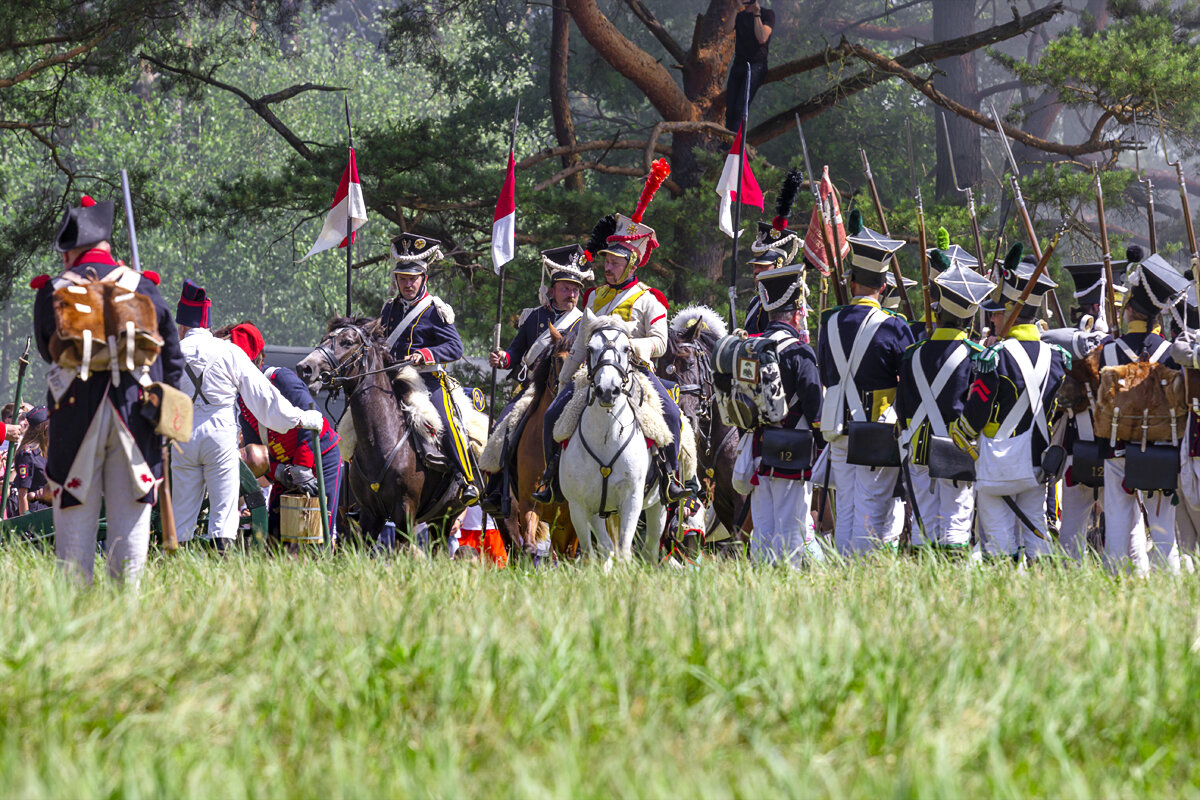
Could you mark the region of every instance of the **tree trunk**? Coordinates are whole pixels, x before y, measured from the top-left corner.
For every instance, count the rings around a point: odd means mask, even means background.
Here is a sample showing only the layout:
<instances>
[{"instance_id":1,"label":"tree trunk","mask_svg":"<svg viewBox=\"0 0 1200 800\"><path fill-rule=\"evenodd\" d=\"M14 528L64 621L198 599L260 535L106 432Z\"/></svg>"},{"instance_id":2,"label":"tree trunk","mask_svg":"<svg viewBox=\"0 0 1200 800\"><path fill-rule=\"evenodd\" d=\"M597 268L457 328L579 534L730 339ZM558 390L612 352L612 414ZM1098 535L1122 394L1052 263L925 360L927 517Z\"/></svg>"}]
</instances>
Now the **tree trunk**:
<instances>
[{"instance_id":1,"label":"tree trunk","mask_svg":"<svg viewBox=\"0 0 1200 800\"><path fill-rule=\"evenodd\" d=\"M959 186L973 186L982 178L980 129L972 122L956 114L945 114ZM974 110L978 108L976 67L974 51L965 54L935 62L937 71L933 80L935 88L960 103ZM968 4L960 0L934 0L932 9L934 42L940 42L974 33L974 0ZM935 120L937 164L936 169L936 197L940 200L961 198L956 189L945 137L938 117L943 116L940 109L934 108Z\"/></svg>"},{"instance_id":2,"label":"tree trunk","mask_svg":"<svg viewBox=\"0 0 1200 800\"><path fill-rule=\"evenodd\" d=\"M568 74L570 15L563 0L554 0L552 16L552 29L550 59L550 97L556 140L559 146L572 146L576 144L575 130L569 102L568 83ZM577 172L564 180L564 188L578 192L583 192L583 173ZM567 169L581 160L579 154L569 154L562 157L562 166Z\"/></svg>"}]
</instances>

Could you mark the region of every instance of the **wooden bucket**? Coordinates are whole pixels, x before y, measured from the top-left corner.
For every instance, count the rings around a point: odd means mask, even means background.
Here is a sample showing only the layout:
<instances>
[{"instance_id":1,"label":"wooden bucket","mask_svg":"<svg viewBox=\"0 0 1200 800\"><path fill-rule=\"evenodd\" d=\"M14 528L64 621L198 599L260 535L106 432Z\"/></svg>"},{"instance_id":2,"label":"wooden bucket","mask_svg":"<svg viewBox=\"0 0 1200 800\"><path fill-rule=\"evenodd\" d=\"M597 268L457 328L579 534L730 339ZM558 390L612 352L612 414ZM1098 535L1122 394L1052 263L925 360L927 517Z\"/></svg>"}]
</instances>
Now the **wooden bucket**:
<instances>
[{"instance_id":1,"label":"wooden bucket","mask_svg":"<svg viewBox=\"0 0 1200 800\"><path fill-rule=\"evenodd\" d=\"M301 494L282 494L280 498L280 529L282 542L289 544L320 544L324 541L319 498Z\"/></svg>"}]
</instances>

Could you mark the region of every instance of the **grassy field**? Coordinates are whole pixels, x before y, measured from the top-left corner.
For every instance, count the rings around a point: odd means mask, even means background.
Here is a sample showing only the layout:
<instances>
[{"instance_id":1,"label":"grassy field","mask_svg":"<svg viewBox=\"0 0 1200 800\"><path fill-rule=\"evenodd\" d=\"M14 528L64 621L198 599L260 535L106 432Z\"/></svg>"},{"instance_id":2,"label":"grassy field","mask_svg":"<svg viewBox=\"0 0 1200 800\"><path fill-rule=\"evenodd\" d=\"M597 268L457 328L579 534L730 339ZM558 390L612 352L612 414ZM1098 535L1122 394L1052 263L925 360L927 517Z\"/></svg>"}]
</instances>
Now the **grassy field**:
<instances>
[{"instance_id":1,"label":"grassy field","mask_svg":"<svg viewBox=\"0 0 1200 800\"><path fill-rule=\"evenodd\" d=\"M497 572L452 562L380 562L354 556L299 562L251 558L220 563L198 553L152 564L139 598L100 589L78 594L57 581L48 557L16 548L0 555L0 796L25 798L182 797L748 797L812 796L1195 797L1200 779L1200 687L1197 579L1112 579L1098 569L1030 573L889 558L807 575L721 564L679 572L637 567L606 576L593 568Z\"/></svg>"}]
</instances>

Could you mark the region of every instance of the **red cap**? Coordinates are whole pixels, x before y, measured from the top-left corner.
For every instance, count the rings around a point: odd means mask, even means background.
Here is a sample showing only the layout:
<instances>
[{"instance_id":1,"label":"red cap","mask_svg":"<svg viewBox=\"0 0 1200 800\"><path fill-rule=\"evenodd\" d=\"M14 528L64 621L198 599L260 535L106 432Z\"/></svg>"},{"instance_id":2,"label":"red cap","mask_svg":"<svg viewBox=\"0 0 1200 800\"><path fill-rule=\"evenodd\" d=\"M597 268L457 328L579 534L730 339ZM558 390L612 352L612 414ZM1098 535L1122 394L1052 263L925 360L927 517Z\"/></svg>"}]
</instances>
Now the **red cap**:
<instances>
[{"instance_id":1,"label":"red cap","mask_svg":"<svg viewBox=\"0 0 1200 800\"><path fill-rule=\"evenodd\" d=\"M264 350L265 342L261 333L252 323L241 323L232 328L230 334L231 342L241 348L252 361Z\"/></svg>"}]
</instances>

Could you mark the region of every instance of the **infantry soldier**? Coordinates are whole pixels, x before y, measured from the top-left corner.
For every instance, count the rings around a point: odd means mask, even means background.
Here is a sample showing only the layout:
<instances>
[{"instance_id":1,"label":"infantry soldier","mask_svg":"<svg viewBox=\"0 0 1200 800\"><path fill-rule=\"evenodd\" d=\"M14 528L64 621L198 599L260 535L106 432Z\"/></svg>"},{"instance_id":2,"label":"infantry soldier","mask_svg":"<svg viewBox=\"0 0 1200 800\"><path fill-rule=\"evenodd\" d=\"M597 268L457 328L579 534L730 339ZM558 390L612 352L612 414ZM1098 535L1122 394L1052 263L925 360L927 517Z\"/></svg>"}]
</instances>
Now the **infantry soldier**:
<instances>
[{"instance_id":1,"label":"infantry soldier","mask_svg":"<svg viewBox=\"0 0 1200 800\"><path fill-rule=\"evenodd\" d=\"M976 272L961 265L948 266L940 251L935 251L932 259L938 262L938 275L933 281L938 289L936 327L930 336L906 349L900 377L897 407L905 428L900 440L908 452L915 515L923 530L913 532L913 543L923 542L941 549L965 552L969 546L974 507L973 482L931 477L929 464L940 456L931 454L938 441L949 442L948 424L962 413L971 381L973 361L983 348L968 338L968 331L979 304L996 286Z\"/></svg>"},{"instance_id":2,"label":"infantry soldier","mask_svg":"<svg viewBox=\"0 0 1200 800\"><path fill-rule=\"evenodd\" d=\"M820 410L821 389L815 354L810 346L799 339L804 323L805 284L802 263L770 269L756 276L757 294L770 320L762 336L776 340L780 371L789 411L780 424L761 427L754 432L754 456L760 461L750 496L751 509L755 523L752 551L759 559L773 563L781 562L799 566L807 553L820 561L823 556L807 523L813 489L807 475L818 431L814 430ZM768 250L758 255L760 259L774 259L781 265L786 263L786 254L778 250Z\"/></svg>"},{"instance_id":3,"label":"infantry soldier","mask_svg":"<svg viewBox=\"0 0 1200 800\"><path fill-rule=\"evenodd\" d=\"M1140 446L1140 442L1106 441L1105 431L1098 431L1105 452L1103 501L1105 513L1105 560L1114 568L1131 563L1136 571L1143 572L1149 568L1148 539L1154 546L1154 561L1174 572L1180 568L1175 536L1175 506L1173 498L1158 492L1146 492L1143 499L1125 487L1126 472L1125 457L1127 448ZM1172 344L1161 336L1157 318L1188 286L1187 281L1161 257L1156 254L1131 262L1128 274L1129 293L1124 309L1125 334L1106 339L1101 352L1101 367L1111 367L1138 361L1163 363L1173 369L1177 367L1170 354ZM1122 414L1141 414L1142 409L1123 409ZM1183 422L1179 426L1182 439ZM1136 250L1131 256L1141 256Z\"/></svg>"},{"instance_id":4,"label":"infantry soldier","mask_svg":"<svg viewBox=\"0 0 1200 800\"><path fill-rule=\"evenodd\" d=\"M668 332L667 301L661 292L640 282L636 270L645 264L658 243L653 229L620 214L610 219L606 247L597 254L604 256L605 285L585 293L584 306L590 314L616 316L634 325L631 342L639 370L648 378L659 394L665 419L673 434L672 443L663 448L661 468L667 502L675 503L687 493L678 479L678 450L682 417L677 405L648 365L665 352ZM560 373L560 392L545 415L544 441L547 457L547 468L534 498L538 502L562 501L557 489L557 470L561 449L552 437L553 427L574 392L573 376L585 357L586 348L578 340Z\"/></svg>"},{"instance_id":5,"label":"infantry soldier","mask_svg":"<svg viewBox=\"0 0 1200 800\"><path fill-rule=\"evenodd\" d=\"M1065 426L1063 444L1071 455L1061 494L1061 513L1059 543L1067 555L1077 560L1081 559L1087 547L1086 538L1093 507L1097 504L1102 480L1093 474L1093 465L1103 464L1101 453L1092 450L1098 458L1094 460L1083 458L1088 449L1096 447L1093 410L1094 397L1088 396L1088 408L1079 412L1064 408ZM1105 319L1105 265L1101 262L1063 265L1075 284L1074 296L1078 305L1072 313L1074 327L1046 333L1043 339L1062 345L1074 359L1084 359L1104 338L1110 327L1116 328L1118 322ZM1114 270L1125 266L1125 261L1111 262ZM1114 294L1119 296L1125 287L1114 286ZM1076 449L1080 450L1080 459L1074 458ZM1140 259L1140 247L1133 251Z\"/></svg>"},{"instance_id":6,"label":"infantry soldier","mask_svg":"<svg viewBox=\"0 0 1200 800\"><path fill-rule=\"evenodd\" d=\"M542 306L524 309L519 320L518 331L506 350L489 353L489 364L496 368L514 368L516 387L511 399L502 410L497 422L504 420L510 412L534 365L551 344L551 325L560 335L574 334L584 314L577 306L584 282L594 280L593 270L586 268L590 255L580 245L570 245L542 251L542 269L549 279L549 286L542 299ZM502 493L503 473L496 473L489 476L482 502L489 513L504 514Z\"/></svg>"},{"instance_id":7,"label":"infantry soldier","mask_svg":"<svg viewBox=\"0 0 1200 800\"><path fill-rule=\"evenodd\" d=\"M85 195L80 207L68 209L56 234L55 249L62 254L64 271L58 279L37 278L33 322L39 352L52 366L47 376L50 423L46 473L52 487L56 554L60 562L86 584L91 582L102 501L107 521L107 561L110 578L136 584L145 563L149 539L150 510L162 473L162 439L154 431L155 424L144 412L144 387L157 380L177 386L184 372L176 327L157 287L157 275L137 272L116 264L110 246L114 206L111 200L97 203ZM91 278L116 282L151 300L162 345L158 358L147 369L108 371L83 376L79 369L59 366L51 347L57 331L53 297L56 290Z\"/></svg>"},{"instance_id":8,"label":"infantry soldier","mask_svg":"<svg viewBox=\"0 0 1200 800\"><path fill-rule=\"evenodd\" d=\"M892 257L903 244L862 226L860 211L851 212L848 240L853 250L848 284L853 298L850 304L827 310L822 321L818 355L821 378L826 390L820 418L822 434L830 444L831 468L837 488L835 542L840 553L857 553L882 545L896 546L901 524L894 492L899 472L898 467L870 466L849 461L849 422L894 422L896 390L904 351L915 339L903 317L880 308Z\"/></svg>"},{"instance_id":9,"label":"infantry soldier","mask_svg":"<svg viewBox=\"0 0 1200 800\"><path fill-rule=\"evenodd\" d=\"M789 265L794 262L803 244L803 239L794 231L788 229L788 219L803 179L802 173L793 167L786 174L776 201L776 215L770 222L758 221L756 239L751 245L752 258L749 263L755 277L768 268L776 267L775 258L763 257L767 251L774 251L783 256L784 263ZM770 322L769 315L763 306L760 293L756 292L748 307L744 329L751 335L761 335ZM808 329L801 327L801 341L808 342Z\"/></svg>"},{"instance_id":10,"label":"infantry soldier","mask_svg":"<svg viewBox=\"0 0 1200 800\"><path fill-rule=\"evenodd\" d=\"M443 258L440 241L413 233L403 233L393 239L390 252L393 261L392 286L395 295L385 303L380 315L391 353L398 361L410 364L420 373L443 423L441 451L457 468L461 499L469 505L480 496L475 483L476 474L466 433L462 429L445 366L461 358L463 354L461 338L456 328L454 311L447 303L427 291L429 265ZM432 461L431 454L425 454L427 463Z\"/></svg>"},{"instance_id":11,"label":"infantry soldier","mask_svg":"<svg viewBox=\"0 0 1200 800\"><path fill-rule=\"evenodd\" d=\"M236 345L215 337L209 329L211 302L203 288L186 279L174 319L179 327L186 377L180 386L191 391L195 412L192 440L180 444L172 462L172 480L175 492L178 539L182 543L191 540L206 492L209 500L208 535L218 551L226 552L237 538L239 491L238 425L236 406L238 399L270 430L284 432L300 426L310 430L322 430L325 420L318 410L301 410L286 399Z\"/></svg>"},{"instance_id":12,"label":"infantry soldier","mask_svg":"<svg viewBox=\"0 0 1200 800\"><path fill-rule=\"evenodd\" d=\"M1039 305L1056 284L1043 274L1032 288L1028 303L1022 306L1011 330L975 360L973 380L961 415L949 425L953 441L977 459L976 503L983 555L994 558L1040 557L1051 553L1047 533L1046 500L1042 459L1050 440L1049 424L1057 393L1071 358L1062 348L1042 342L1035 321ZM1021 262L1022 246L1017 242L1006 257L1000 286L1006 314L1010 314L1035 272L1034 266ZM998 301L984 305L985 310L997 311Z\"/></svg>"}]
</instances>

